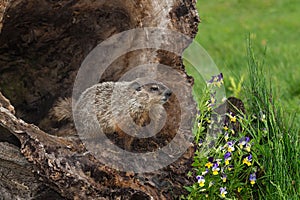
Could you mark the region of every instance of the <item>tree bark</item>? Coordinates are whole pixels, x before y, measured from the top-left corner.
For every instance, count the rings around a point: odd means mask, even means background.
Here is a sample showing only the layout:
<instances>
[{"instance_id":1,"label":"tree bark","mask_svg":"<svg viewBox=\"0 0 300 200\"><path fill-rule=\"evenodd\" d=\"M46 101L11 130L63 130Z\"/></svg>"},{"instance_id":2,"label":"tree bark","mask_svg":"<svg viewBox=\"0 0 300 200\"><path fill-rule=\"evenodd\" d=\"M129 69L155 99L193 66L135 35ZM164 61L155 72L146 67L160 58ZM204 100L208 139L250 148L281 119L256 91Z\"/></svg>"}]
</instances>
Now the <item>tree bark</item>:
<instances>
[{"instance_id":1,"label":"tree bark","mask_svg":"<svg viewBox=\"0 0 300 200\"><path fill-rule=\"evenodd\" d=\"M60 97L70 97L77 73L83 61L93 48L110 37L118 33L135 28L154 27L167 29L181 33L191 38L195 36L199 21L194 0L148 0L142 1L134 0L128 1L118 0L108 1L81 0L77 1L71 0L0 0L0 90L6 97L0 93L0 161L0 192L4 199L43 199L47 198L84 199L116 199L120 197L124 199L175 199L186 192L183 186L191 184L191 180L187 176L192 161L193 149L192 145L177 161L162 169L156 171L141 174L120 172L106 166L87 151L79 139L55 136L62 128L62 124L53 124L48 114L54 103ZM130 52L122 56L112 63L102 76L99 82L119 80L123 74L138 65L146 63L154 63L168 65L182 76L184 81L175 84L175 87L182 87L183 93L191 93L192 79L185 74L181 57L171 52L160 50L143 49L139 51ZM186 110L191 112L180 113L178 99L174 98L165 106L170 119L160 134L161 140L169 141L176 133L181 115L186 118L190 118L195 111L195 103L192 98L186 104ZM168 45L177 45L176 41L172 38L166 38ZM185 127L186 134L190 136L192 127ZM179 46L181 52L188 46Z\"/></svg>"}]
</instances>

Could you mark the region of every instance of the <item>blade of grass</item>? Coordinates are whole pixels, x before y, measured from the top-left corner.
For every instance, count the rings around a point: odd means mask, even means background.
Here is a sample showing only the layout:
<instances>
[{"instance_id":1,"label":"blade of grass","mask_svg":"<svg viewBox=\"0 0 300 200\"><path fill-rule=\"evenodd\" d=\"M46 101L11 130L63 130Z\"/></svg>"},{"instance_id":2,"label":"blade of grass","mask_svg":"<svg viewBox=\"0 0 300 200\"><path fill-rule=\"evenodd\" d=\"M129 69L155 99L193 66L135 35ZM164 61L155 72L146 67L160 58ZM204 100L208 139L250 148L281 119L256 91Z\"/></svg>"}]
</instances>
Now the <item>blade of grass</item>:
<instances>
[{"instance_id":1,"label":"blade of grass","mask_svg":"<svg viewBox=\"0 0 300 200\"><path fill-rule=\"evenodd\" d=\"M283 112L280 105L276 101L271 86L267 84L264 71L263 62L258 62L254 54L250 38L248 40L248 60L249 78L247 87L248 91L246 93L248 98L247 100L251 114L258 116L263 112L266 116L266 122L267 134L265 138L265 144L261 150L260 154L265 156L262 160L262 165L264 166L265 174L263 178L266 180L266 185L260 185L259 187L263 189L259 193L259 199L299 199L299 189L300 187L299 182L300 178L299 171L299 158L300 153L299 146L299 129L291 126Z\"/></svg>"}]
</instances>

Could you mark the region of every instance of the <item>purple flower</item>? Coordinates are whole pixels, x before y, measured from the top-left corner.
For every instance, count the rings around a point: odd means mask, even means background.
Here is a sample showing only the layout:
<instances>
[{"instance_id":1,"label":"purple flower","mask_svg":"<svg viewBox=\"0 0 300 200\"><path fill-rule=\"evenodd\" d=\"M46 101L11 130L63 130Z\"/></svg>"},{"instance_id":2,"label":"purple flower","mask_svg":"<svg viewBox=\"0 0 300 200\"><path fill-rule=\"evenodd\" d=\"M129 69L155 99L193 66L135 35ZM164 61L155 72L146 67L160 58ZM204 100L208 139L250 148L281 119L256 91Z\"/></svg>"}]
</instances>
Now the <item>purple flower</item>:
<instances>
[{"instance_id":1,"label":"purple flower","mask_svg":"<svg viewBox=\"0 0 300 200\"><path fill-rule=\"evenodd\" d=\"M244 149L248 152L252 151L251 150L251 145L252 144L248 143L246 144Z\"/></svg>"},{"instance_id":2,"label":"purple flower","mask_svg":"<svg viewBox=\"0 0 300 200\"><path fill-rule=\"evenodd\" d=\"M232 153L228 152L224 155L225 165L229 165L229 160L231 160L231 154Z\"/></svg>"},{"instance_id":3,"label":"purple flower","mask_svg":"<svg viewBox=\"0 0 300 200\"><path fill-rule=\"evenodd\" d=\"M248 164L246 165L251 166L252 162L251 164L252 160L252 156L250 153L250 155L244 158L243 160L243 164Z\"/></svg>"},{"instance_id":4,"label":"purple flower","mask_svg":"<svg viewBox=\"0 0 300 200\"><path fill-rule=\"evenodd\" d=\"M220 170L219 165L218 163L214 163L213 167L212 168L213 175L217 175L218 174Z\"/></svg>"},{"instance_id":5,"label":"purple flower","mask_svg":"<svg viewBox=\"0 0 300 200\"><path fill-rule=\"evenodd\" d=\"M220 189L220 193L223 198L225 198L226 193L227 195L226 187L223 188L222 186Z\"/></svg>"},{"instance_id":6,"label":"purple flower","mask_svg":"<svg viewBox=\"0 0 300 200\"><path fill-rule=\"evenodd\" d=\"M227 181L227 175L226 174L222 174L222 177L221 178L224 183Z\"/></svg>"},{"instance_id":7,"label":"purple flower","mask_svg":"<svg viewBox=\"0 0 300 200\"><path fill-rule=\"evenodd\" d=\"M249 178L251 185L254 185L256 181L256 175L254 172L252 175L251 173Z\"/></svg>"},{"instance_id":8,"label":"purple flower","mask_svg":"<svg viewBox=\"0 0 300 200\"><path fill-rule=\"evenodd\" d=\"M231 154L232 153L228 152L224 155L224 158L225 160L231 156Z\"/></svg>"},{"instance_id":9,"label":"purple flower","mask_svg":"<svg viewBox=\"0 0 300 200\"><path fill-rule=\"evenodd\" d=\"M229 141L228 143L227 141L228 148L228 152L233 152L235 150L234 146L234 142L233 141Z\"/></svg>"},{"instance_id":10,"label":"purple flower","mask_svg":"<svg viewBox=\"0 0 300 200\"><path fill-rule=\"evenodd\" d=\"M218 81L222 81L223 79L223 74L221 72L218 76Z\"/></svg>"},{"instance_id":11,"label":"purple flower","mask_svg":"<svg viewBox=\"0 0 300 200\"><path fill-rule=\"evenodd\" d=\"M212 78L207 82L211 83L219 81L222 81L223 79L223 75L221 72L220 74L212 76Z\"/></svg>"},{"instance_id":12,"label":"purple flower","mask_svg":"<svg viewBox=\"0 0 300 200\"><path fill-rule=\"evenodd\" d=\"M250 140L250 138L249 137L245 137L245 141L247 144Z\"/></svg>"},{"instance_id":13,"label":"purple flower","mask_svg":"<svg viewBox=\"0 0 300 200\"><path fill-rule=\"evenodd\" d=\"M199 176L199 174L196 178L198 182L200 187L203 187L205 184L205 178L203 176Z\"/></svg>"},{"instance_id":14,"label":"purple flower","mask_svg":"<svg viewBox=\"0 0 300 200\"><path fill-rule=\"evenodd\" d=\"M248 137L242 137L239 142L239 147L242 148L247 144L250 142L250 138Z\"/></svg>"},{"instance_id":15,"label":"purple flower","mask_svg":"<svg viewBox=\"0 0 300 200\"><path fill-rule=\"evenodd\" d=\"M212 85L220 87L221 85L222 83L223 85L223 75L221 72L220 74L213 76L212 77L208 82L207 80L208 84L212 84Z\"/></svg>"},{"instance_id":16,"label":"purple flower","mask_svg":"<svg viewBox=\"0 0 300 200\"><path fill-rule=\"evenodd\" d=\"M247 143L251 140L250 139L249 137L242 137L240 140L240 142Z\"/></svg>"},{"instance_id":17,"label":"purple flower","mask_svg":"<svg viewBox=\"0 0 300 200\"><path fill-rule=\"evenodd\" d=\"M203 140L201 139L200 138L198 145L201 146L203 144Z\"/></svg>"},{"instance_id":18,"label":"purple flower","mask_svg":"<svg viewBox=\"0 0 300 200\"><path fill-rule=\"evenodd\" d=\"M250 161L252 161L252 156L253 155L249 154L248 159Z\"/></svg>"}]
</instances>

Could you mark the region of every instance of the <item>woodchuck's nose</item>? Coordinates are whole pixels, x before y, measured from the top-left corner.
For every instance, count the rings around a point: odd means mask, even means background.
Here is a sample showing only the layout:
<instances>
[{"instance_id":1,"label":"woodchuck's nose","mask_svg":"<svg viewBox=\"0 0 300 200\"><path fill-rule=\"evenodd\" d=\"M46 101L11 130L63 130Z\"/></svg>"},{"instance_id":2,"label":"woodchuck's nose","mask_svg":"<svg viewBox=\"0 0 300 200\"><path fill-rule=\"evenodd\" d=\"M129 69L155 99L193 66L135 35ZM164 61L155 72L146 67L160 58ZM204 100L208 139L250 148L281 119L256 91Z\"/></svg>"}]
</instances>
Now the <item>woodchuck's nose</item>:
<instances>
[{"instance_id":1,"label":"woodchuck's nose","mask_svg":"<svg viewBox=\"0 0 300 200\"><path fill-rule=\"evenodd\" d=\"M167 89L164 93L164 95L168 98L172 95L172 91L169 89Z\"/></svg>"},{"instance_id":2,"label":"woodchuck's nose","mask_svg":"<svg viewBox=\"0 0 300 200\"><path fill-rule=\"evenodd\" d=\"M167 101L170 97L172 95L172 91L169 89L168 89L163 92L163 96L161 100L162 100L161 103L163 103L163 104L167 102Z\"/></svg>"}]
</instances>

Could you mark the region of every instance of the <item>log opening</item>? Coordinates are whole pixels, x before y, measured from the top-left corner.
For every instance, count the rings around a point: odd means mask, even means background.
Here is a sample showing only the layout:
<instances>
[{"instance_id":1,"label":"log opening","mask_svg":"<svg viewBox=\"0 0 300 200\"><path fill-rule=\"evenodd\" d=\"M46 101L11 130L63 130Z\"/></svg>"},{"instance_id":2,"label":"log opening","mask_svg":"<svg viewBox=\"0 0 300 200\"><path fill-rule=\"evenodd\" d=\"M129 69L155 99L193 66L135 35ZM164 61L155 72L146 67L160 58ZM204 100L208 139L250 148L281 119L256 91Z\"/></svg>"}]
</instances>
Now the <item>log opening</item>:
<instances>
[{"instance_id":1,"label":"log opening","mask_svg":"<svg viewBox=\"0 0 300 200\"><path fill-rule=\"evenodd\" d=\"M0 102L0 124L5 130L0 130L0 142L6 141L21 148L21 152L30 162L25 166L37 172L15 182L28 186L34 176L36 187L18 192L10 188L6 192L11 192L11 198L28 199L28 195L32 195L36 199L41 188L49 188L41 198L45 199L48 194L59 195L68 199L78 198L89 199L115 199L119 197L126 199L170 199L177 198L186 192L183 186L189 184L192 180L185 176L189 169L193 152L192 147L177 161L169 166L155 172L140 174L124 174L105 166L90 155L86 153L80 142L54 136L44 133L40 128L48 132L55 132L59 128L50 123L48 113L58 98L71 96L74 82L77 72L83 60L95 46L110 37L118 33L135 28L152 27L164 28L181 33L193 38L196 33L199 20L195 5L195 0L135 0L125 1L119 0L109 1L81 0L77 1L73 0L1 0L0 5L0 31L0 90L11 102L8 107ZM192 80L186 76L182 63L181 57L163 50L154 52L148 49L140 51L127 53L114 62L100 81L117 80L127 71L137 64L142 64L150 62L165 64L180 73L184 80L183 85L191 92ZM181 114L177 111L178 103L166 105L171 120L164 130L165 135L161 140L166 140L175 133L177 123ZM16 117L11 109L11 104L15 107ZM194 100L190 99L190 106L194 105ZM11 150L7 158L13 154ZM167 38L171 43L173 38ZM7 162L15 164L12 160Z\"/></svg>"}]
</instances>

